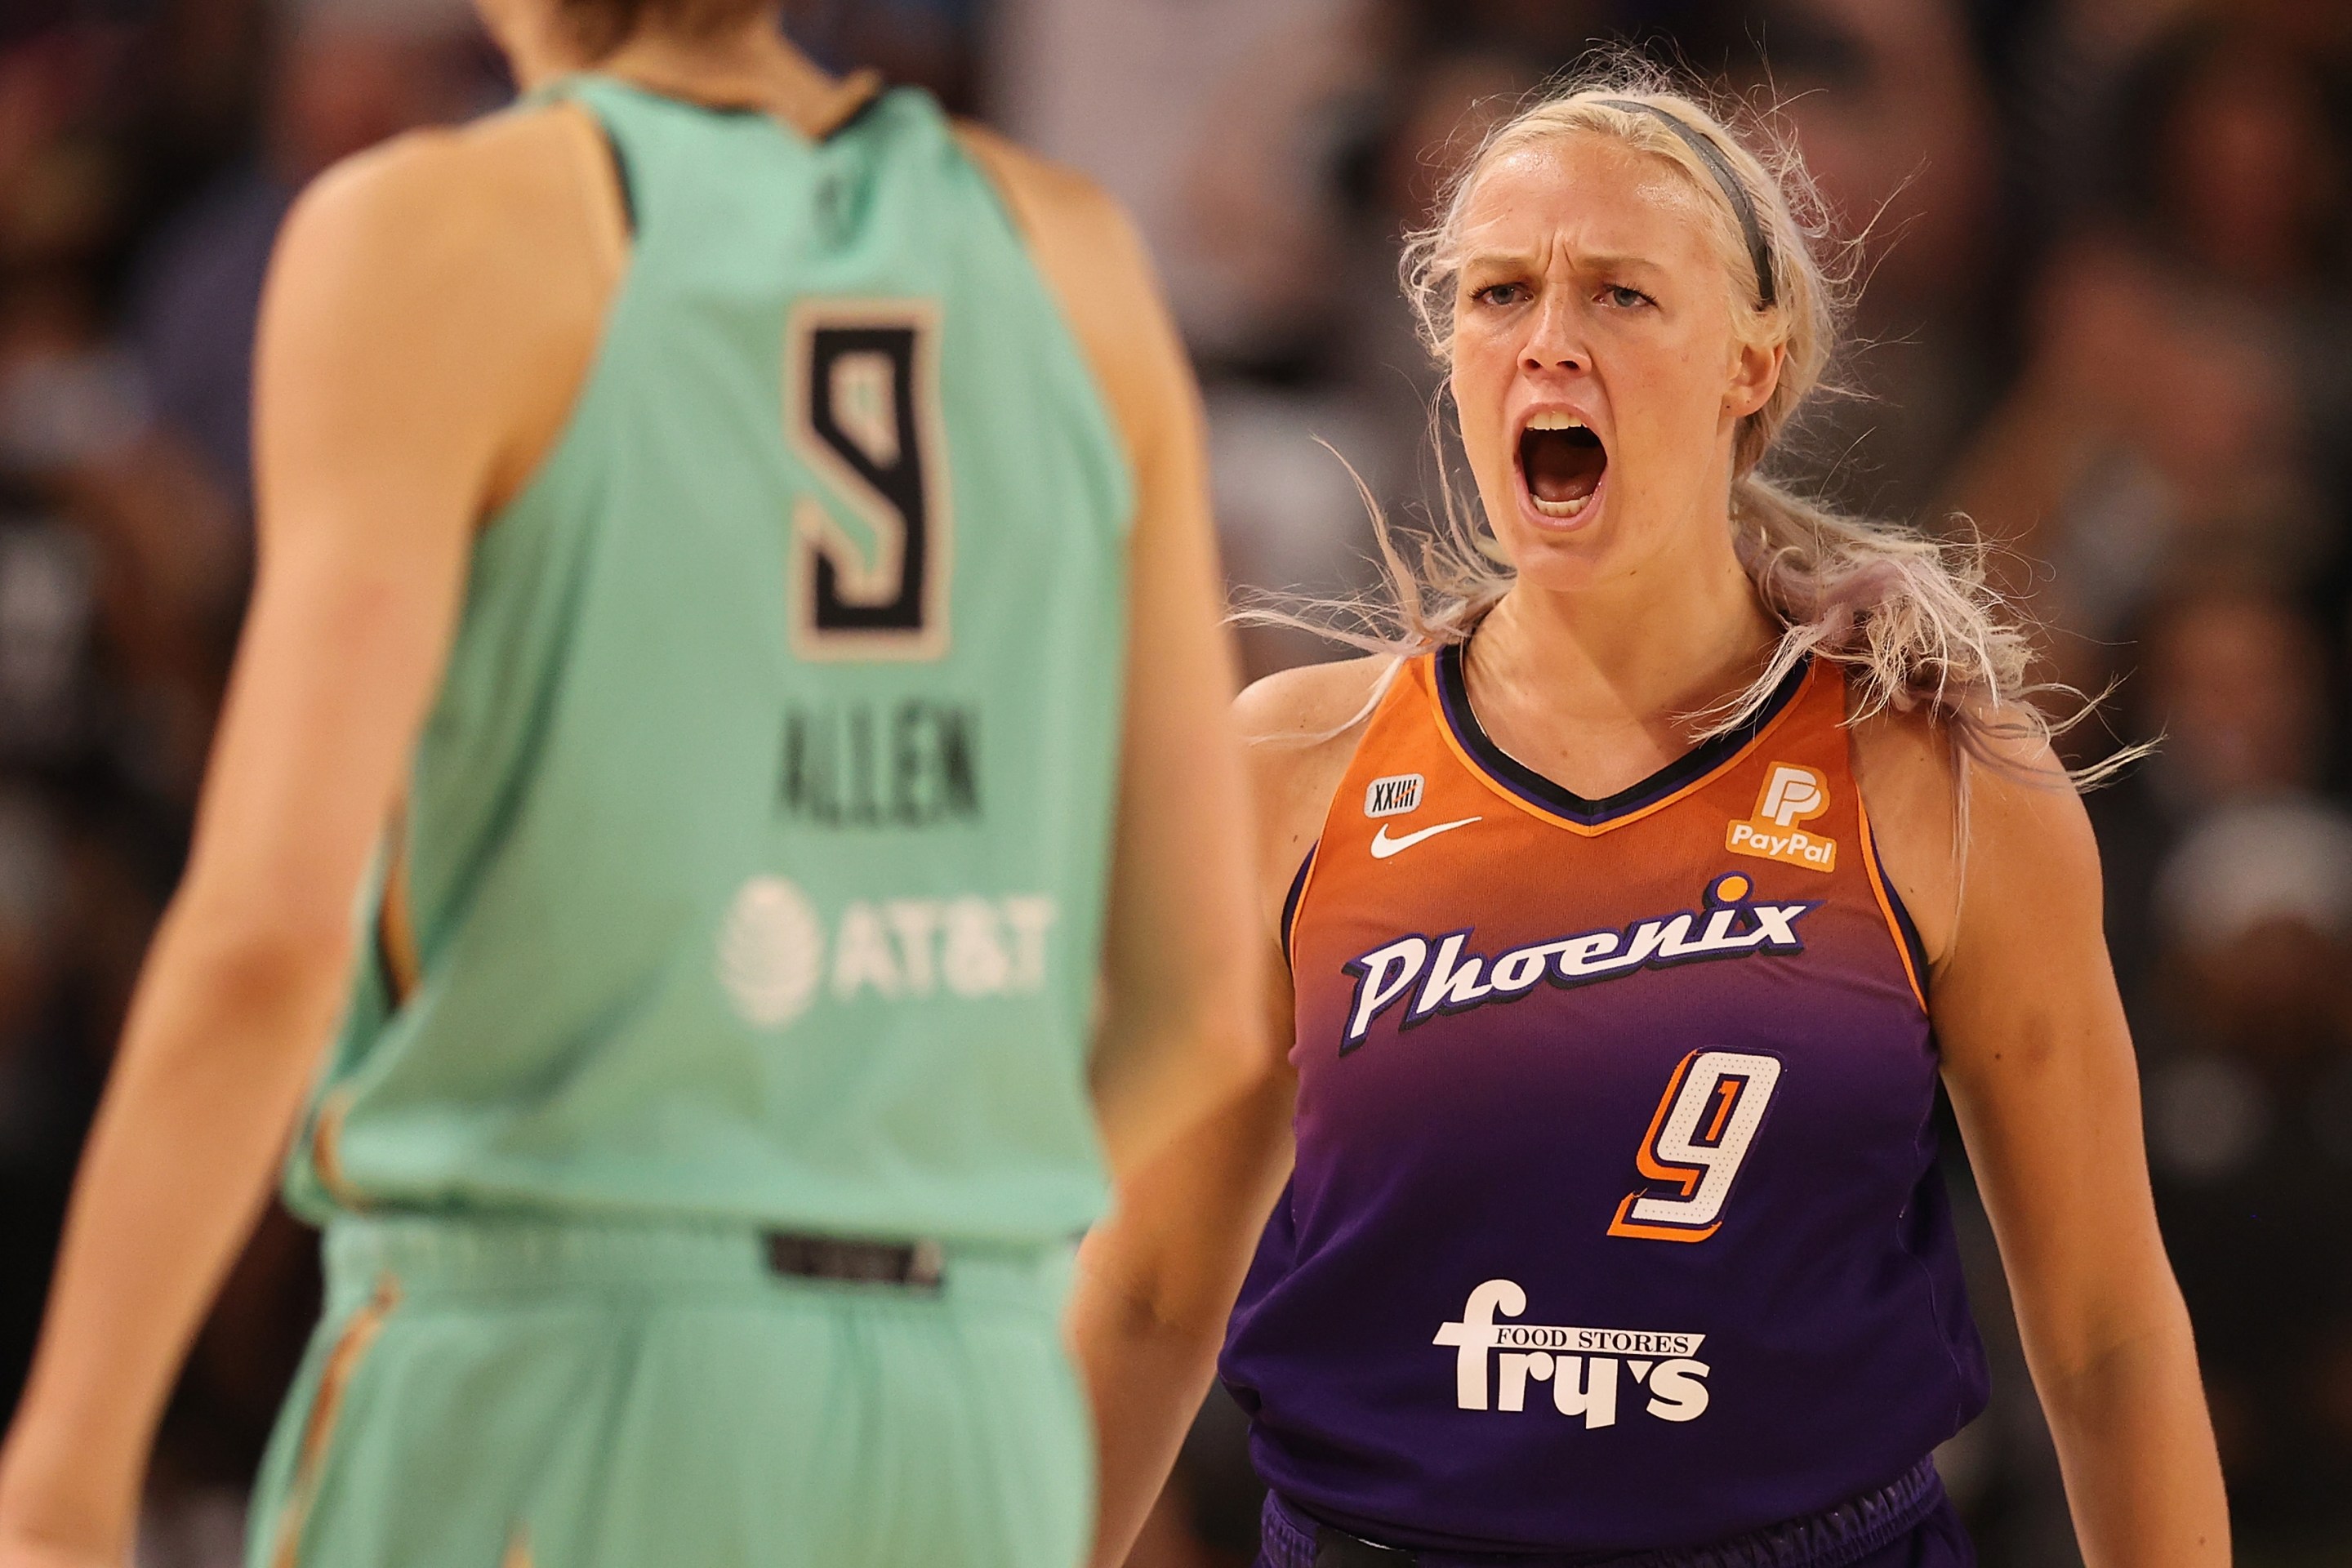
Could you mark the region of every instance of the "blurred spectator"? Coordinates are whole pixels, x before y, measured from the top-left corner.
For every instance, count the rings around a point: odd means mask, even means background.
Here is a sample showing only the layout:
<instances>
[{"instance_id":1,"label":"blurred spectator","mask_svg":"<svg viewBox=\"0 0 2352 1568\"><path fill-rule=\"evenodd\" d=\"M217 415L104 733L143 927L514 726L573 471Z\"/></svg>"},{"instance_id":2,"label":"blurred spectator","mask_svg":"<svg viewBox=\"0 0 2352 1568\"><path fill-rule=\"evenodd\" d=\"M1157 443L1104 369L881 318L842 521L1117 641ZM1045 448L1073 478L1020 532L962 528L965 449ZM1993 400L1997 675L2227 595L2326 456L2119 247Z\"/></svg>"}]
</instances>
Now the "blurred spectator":
<instances>
[{"instance_id":1,"label":"blurred spectator","mask_svg":"<svg viewBox=\"0 0 2352 1568\"><path fill-rule=\"evenodd\" d=\"M112 54L102 39L77 30L57 28L19 39L0 51L0 269L12 278L38 275L80 282L129 220L122 156L105 138L99 106L112 80Z\"/></svg>"},{"instance_id":2,"label":"blurred spectator","mask_svg":"<svg viewBox=\"0 0 2352 1568\"><path fill-rule=\"evenodd\" d=\"M465 0L290 0L265 97L261 146L219 176L161 229L137 260L130 312L131 335L151 383L156 409L209 460L215 482L243 504L249 494L250 351L264 274L278 226L297 192L326 166L399 132L425 124L457 121L492 105L496 80L486 74L474 18Z\"/></svg>"},{"instance_id":3,"label":"blurred spectator","mask_svg":"<svg viewBox=\"0 0 2352 1568\"><path fill-rule=\"evenodd\" d=\"M2286 599L2223 577L2176 592L2152 605L2136 626L2138 670L2120 697L2121 727L2129 737L2162 737L2157 754L2088 800L2102 847L2106 887L2108 938L2123 992L2141 1034L2161 1027L2166 1000L2152 988L2161 944L2156 901L2157 877L2186 827L2216 811L2247 802L2312 794L2325 782L2336 738L2325 637L2318 625ZM2114 742L2106 725L2092 724L2077 743L2086 756Z\"/></svg>"},{"instance_id":4,"label":"blurred spectator","mask_svg":"<svg viewBox=\"0 0 2352 1568\"><path fill-rule=\"evenodd\" d=\"M134 862L140 834L108 816L95 799L66 807L35 786L0 782L0 1398L12 1405L29 1358L71 1171L156 905Z\"/></svg>"},{"instance_id":5,"label":"blurred spectator","mask_svg":"<svg viewBox=\"0 0 2352 1568\"><path fill-rule=\"evenodd\" d=\"M954 113L972 113L978 92L977 49L984 6L980 0L784 0L783 29L800 47L830 68L839 72L863 67L877 69L893 82L919 86L932 92Z\"/></svg>"},{"instance_id":6,"label":"blurred spectator","mask_svg":"<svg viewBox=\"0 0 2352 1568\"><path fill-rule=\"evenodd\" d=\"M0 1385L11 1397L21 1382L40 1307L38 1293L23 1285L47 1278L46 1249L55 1244L57 1173L69 1156L76 1106L58 1081L58 1068L70 1054L54 1036L60 1026L56 984L58 917L65 900L64 868L53 820L28 794L0 792Z\"/></svg>"},{"instance_id":7,"label":"blurred spectator","mask_svg":"<svg viewBox=\"0 0 2352 1568\"><path fill-rule=\"evenodd\" d=\"M2090 798L2106 868L2109 939L2143 1058L2151 1163L2168 1247L2197 1326L2247 1562L2323 1563L2352 1517L2292 1502L2326 1467L2345 1464L2347 1431L2329 1435L2312 1388L2330 1376L2327 1347L2352 1324L2352 1271L2335 1276L2297 1228L2352 1197L2352 1163L2313 1143L2297 1118L2333 1115L2326 1097L2352 1093L2352 993L2338 994L2352 895L2352 820L2319 795L2337 738L2326 635L2288 599L2226 578L2187 586L2156 601L2137 626L2138 676L2125 705L2137 734L2163 733L2163 748L2122 784Z\"/></svg>"},{"instance_id":8,"label":"blurred spectator","mask_svg":"<svg viewBox=\"0 0 2352 1568\"><path fill-rule=\"evenodd\" d=\"M2149 698L2166 737L2162 749L2147 766L2147 778L2174 815L2183 816L2263 796L2308 791L2320 781L2328 711L2325 648L2317 628L2288 604L2260 593L2210 584L2158 607L2141 636L2141 666Z\"/></svg>"},{"instance_id":9,"label":"blurred spectator","mask_svg":"<svg viewBox=\"0 0 2352 1568\"><path fill-rule=\"evenodd\" d=\"M2124 83L2107 158L2115 209L2153 254L2239 305L2250 318L2243 330L2272 338L2289 373L2301 433L2340 432L2352 418L2352 148L2340 103L2331 112L2328 75L2303 45L2315 31L2295 4L2242 6L2248 16L2203 18L2166 39ZM2318 477L2339 530L2352 479L2352 453L2338 440L2317 444Z\"/></svg>"},{"instance_id":10,"label":"blurred spectator","mask_svg":"<svg viewBox=\"0 0 2352 1568\"><path fill-rule=\"evenodd\" d=\"M2150 241L2224 288L2256 295L2310 296L2327 279L2342 278L2347 238L2339 149L2332 144L2323 83L2309 67L2268 41L2218 18L2199 21L2164 41L2127 79L2111 134L2116 205Z\"/></svg>"},{"instance_id":11,"label":"blurred spectator","mask_svg":"<svg viewBox=\"0 0 2352 1568\"><path fill-rule=\"evenodd\" d=\"M2037 299L2024 374L1959 473L1953 501L1985 531L2052 573L2028 587L2062 639L2061 669L2082 683L2096 683L2119 665L2110 643L2164 584L2219 568L2292 594L2309 589L2341 563L2347 471L2341 441L2324 439L2352 416L2352 316L2345 294L2346 195L2342 157L2317 68L2263 32L2194 16L2164 36L2102 96L2112 109L2093 186L2099 222L2055 254Z\"/></svg>"},{"instance_id":12,"label":"blurred spectator","mask_svg":"<svg viewBox=\"0 0 2352 1568\"><path fill-rule=\"evenodd\" d=\"M1859 510L1910 520L1928 506L1941 476L1993 395L1995 334L1986 330L1995 284L2006 274L2003 228L1995 219L1999 148L1989 94L1961 10L1946 0L1783 0L1760 25L1769 47L1750 61L1749 96L1774 108L1773 121L1793 136L1840 234L1861 237L1849 264L1865 283L1853 329L1856 344L1836 375L1849 395L1826 400L1808 418L1794 468L1803 481Z\"/></svg>"},{"instance_id":13,"label":"blurred spectator","mask_svg":"<svg viewBox=\"0 0 2352 1568\"><path fill-rule=\"evenodd\" d=\"M271 65L270 40L279 7L278 0L150 0L145 6L120 14L141 20L130 41L135 59L136 90L111 107L126 117L125 132L149 167L146 201L152 213L164 210L243 151L249 140L262 83Z\"/></svg>"},{"instance_id":14,"label":"blurred spectator","mask_svg":"<svg viewBox=\"0 0 2352 1568\"><path fill-rule=\"evenodd\" d=\"M2146 1111L2161 1217L2193 1319L2232 1499L2234 1524L2248 1557L2338 1551L2352 1535L2352 1496L2341 1483L2352 1471L2352 1254L2322 1239L2338 1235L2352 1184L2352 815L2306 795L2284 795L2227 807L2201 821L2166 865L2159 888L2167 1000L2162 1037L2142 1042L2150 1058Z\"/></svg>"},{"instance_id":15,"label":"blurred spectator","mask_svg":"<svg viewBox=\"0 0 2352 1568\"><path fill-rule=\"evenodd\" d=\"M94 614L94 562L86 538L54 521L21 517L0 524L0 763L17 769L64 757L73 752L84 730L90 694L85 689Z\"/></svg>"},{"instance_id":16,"label":"blurred spectator","mask_svg":"<svg viewBox=\"0 0 2352 1568\"><path fill-rule=\"evenodd\" d=\"M240 522L194 454L152 420L143 382L129 357L100 340L85 295L37 281L0 296L0 470L33 505L14 526L0 525L7 547L0 584L0 695L32 722L1 754L68 766L81 751L102 752L159 801L188 801L206 743L243 576L246 543ZM93 618L101 638L86 637Z\"/></svg>"},{"instance_id":17,"label":"blurred spectator","mask_svg":"<svg viewBox=\"0 0 2352 1568\"><path fill-rule=\"evenodd\" d=\"M996 66L990 107L1013 134L1094 175L1131 209L1164 272L1177 318L1193 349L1215 361L1261 362L1290 356L1328 320L1321 306L1338 251L1336 174L1349 97L1371 87L1394 24L1395 0L1138 0L1113 7L1089 0L1003 0L995 29Z\"/></svg>"},{"instance_id":18,"label":"blurred spectator","mask_svg":"<svg viewBox=\"0 0 2352 1568\"><path fill-rule=\"evenodd\" d=\"M2087 242L2057 257L2041 292L2029 364L1960 467L1952 492L1952 506L2025 566L2017 587L2055 634L2061 674L2092 690L2117 670L2115 640L2168 583L2219 573L2290 593L2311 586L2337 551L2331 510L2322 503L2308 460L2307 431L2276 337L2242 311L2114 244Z\"/></svg>"}]
</instances>

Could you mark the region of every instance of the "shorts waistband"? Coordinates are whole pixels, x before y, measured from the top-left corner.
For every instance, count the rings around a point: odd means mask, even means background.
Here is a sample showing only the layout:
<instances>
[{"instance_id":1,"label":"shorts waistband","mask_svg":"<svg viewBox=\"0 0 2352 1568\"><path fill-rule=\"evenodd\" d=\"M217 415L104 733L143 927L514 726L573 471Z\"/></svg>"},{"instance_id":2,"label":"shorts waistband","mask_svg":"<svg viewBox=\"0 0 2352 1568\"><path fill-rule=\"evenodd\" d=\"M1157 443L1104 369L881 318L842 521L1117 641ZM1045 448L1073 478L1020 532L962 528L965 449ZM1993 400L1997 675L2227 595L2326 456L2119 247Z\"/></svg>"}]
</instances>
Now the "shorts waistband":
<instances>
[{"instance_id":1,"label":"shorts waistband","mask_svg":"<svg viewBox=\"0 0 2352 1568\"><path fill-rule=\"evenodd\" d=\"M1437 1552L1381 1547L1327 1524L1271 1491L1263 1510L1263 1568L1846 1568L1898 1540L1934 1513L1944 1499L1941 1483L1930 1455L1893 1482L1820 1510L1705 1546L1637 1551L1628 1553L1579 1553Z\"/></svg>"},{"instance_id":2,"label":"shorts waistband","mask_svg":"<svg viewBox=\"0 0 2352 1568\"><path fill-rule=\"evenodd\" d=\"M389 1277L404 1300L587 1291L667 1292L756 1289L815 1292L856 1299L961 1303L1058 1310L1067 1287L1074 1248L1066 1244L1032 1245L943 1242L936 1247L937 1284L807 1277L778 1260L809 1248L778 1247L781 1231L737 1224L401 1215L339 1216L326 1227L323 1248L330 1296L352 1299L372 1295Z\"/></svg>"}]
</instances>

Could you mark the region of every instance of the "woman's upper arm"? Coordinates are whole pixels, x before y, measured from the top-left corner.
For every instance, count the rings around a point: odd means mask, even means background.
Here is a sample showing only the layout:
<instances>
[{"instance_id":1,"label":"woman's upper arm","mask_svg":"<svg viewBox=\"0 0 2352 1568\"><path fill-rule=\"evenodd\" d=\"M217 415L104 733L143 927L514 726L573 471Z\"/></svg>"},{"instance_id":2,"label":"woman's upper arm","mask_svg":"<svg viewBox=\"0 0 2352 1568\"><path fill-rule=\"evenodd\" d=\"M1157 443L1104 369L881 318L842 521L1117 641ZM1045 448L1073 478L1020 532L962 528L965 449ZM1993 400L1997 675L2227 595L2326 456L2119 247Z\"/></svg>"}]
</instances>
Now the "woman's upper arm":
<instances>
[{"instance_id":1,"label":"woman's upper arm","mask_svg":"<svg viewBox=\"0 0 2352 1568\"><path fill-rule=\"evenodd\" d=\"M2135 1055L2105 942L2098 853L2085 810L2045 747L2020 759L2022 773L1971 765L1961 855L1955 859L1948 783L1937 822L1933 784L1915 789L1913 811L1882 839L1897 888L1924 906L1931 958L1930 1009L1950 1091L1978 1182L1999 1237L2022 1324L2052 1371L2073 1372L2175 1310L2148 1187ZM1939 844L1946 869L1934 868Z\"/></svg>"},{"instance_id":2,"label":"woman's upper arm","mask_svg":"<svg viewBox=\"0 0 2352 1568\"><path fill-rule=\"evenodd\" d=\"M199 907L224 938L324 945L347 941L351 892L399 790L399 777L437 679L462 597L472 536L512 430L546 315L518 303L517 240L502 233L473 147L446 134L403 142L329 174L295 207L274 258L264 300L256 360L257 583L200 813L183 901Z\"/></svg>"},{"instance_id":3,"label":"woman's upper arm","mask_svg":"<svg viewBox=\"0 0 2352 1568\"><path fill-rule=\"evenodd\" d=\"M1282 920L1294 882L1318 837L1339 784L1353 759L1367 709L1398 665L1392 658L1374 657L1298 667L1259 679L1235 703L1236 719L1244 739L1257 821L1257 901L1266 929L1279 943Z\"/></svg>"}]
</instances>

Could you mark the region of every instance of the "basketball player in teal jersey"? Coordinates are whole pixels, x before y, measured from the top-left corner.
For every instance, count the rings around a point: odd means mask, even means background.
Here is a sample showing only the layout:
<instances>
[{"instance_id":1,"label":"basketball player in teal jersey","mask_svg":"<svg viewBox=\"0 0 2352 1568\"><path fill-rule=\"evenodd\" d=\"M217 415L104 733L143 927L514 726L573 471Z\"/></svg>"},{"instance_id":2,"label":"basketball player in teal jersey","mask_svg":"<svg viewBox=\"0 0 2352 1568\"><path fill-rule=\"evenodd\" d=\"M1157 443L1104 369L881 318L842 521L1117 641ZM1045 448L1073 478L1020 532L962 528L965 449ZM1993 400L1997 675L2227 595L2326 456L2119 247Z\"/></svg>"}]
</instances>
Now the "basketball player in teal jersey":
<instances>
[{"instance_id":1,"label":"basketball player in teal jersey","mask_svg":"<svg viewBox=\"0 0 2352 1568\"><path fill-rule=\"evenodd\" d=\"M1244 1079L1257 1030L1242 792L1192 390L1133 234L1085 184L946 121L928 98L824 77L781 42L769 0L483 0L530 99L474 128L408 139L329 174L291 216L272 276L258 353L259 580L184 882L155 942L76 1198L38 1364L0 1465L0 1568L112 1568L125 1560L151 1433L180 1359L292 1132L289 1194L327 1229L328 1310L267 1463L251 1519L253 1568L767 1568L1075 1563L1091 1524L1093 1433L1057 1329L1073 1237L1098 1215L1110 1172L1132 1168Z\"/></svg>"}]
</instances>

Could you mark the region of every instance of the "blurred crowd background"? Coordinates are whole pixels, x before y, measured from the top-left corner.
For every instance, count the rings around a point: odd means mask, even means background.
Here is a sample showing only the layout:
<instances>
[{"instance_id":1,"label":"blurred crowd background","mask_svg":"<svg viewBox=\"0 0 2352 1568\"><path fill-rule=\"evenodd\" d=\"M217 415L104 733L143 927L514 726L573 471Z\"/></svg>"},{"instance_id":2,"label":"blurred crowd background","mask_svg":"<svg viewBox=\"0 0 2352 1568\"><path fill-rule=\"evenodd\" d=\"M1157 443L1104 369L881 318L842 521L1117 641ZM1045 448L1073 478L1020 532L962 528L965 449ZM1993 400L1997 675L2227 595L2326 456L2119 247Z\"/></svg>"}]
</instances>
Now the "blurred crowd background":
<instances>
[{"instance_id":1,"label":"blurred crowd background","mask_svg":"<svg viewBox=\"0 0 2352 1568\"><path fill-rule=\"evenodd\" d=\"M2110 885L2110 936L2137 1030L2159 1208L2198 1331L2247 1564L2352 1564L2352 836L2346 727L2352 603L2352 2L2337 0L790 0L788 29L830 65L874 64L1090 172L1130 205L1156 251L1209 395L1220 524L1236 585L1340 594L1368 582L1369 521L1341 458L1407 523L1428 504L1433 377L1393 279L1399 235L1423 221L1444 170L1495 118L1600 39L1627 40L1773 110L1804 152L1867 275L1843 395L1817 408L1783 466L1856 508L1998 541L2000 580L2049 627L2053 677L2114 698L2074 739L2079 759L2161 733L2162 752L2094 800ZM496 109L510 91L463 0L0 0L0 1411L22 1379L70 1173L144 942L173 879L250 569L247 351L268 247L292 194L327 164L393 133ZM273 1214L242 1262L173 1401L154 1474L141 1568L205 1568L236 1562L245 1486L316 1303L310 1237ZM1990 1234L1956 1152L1950 1161L1999 1385L1994 1407L1942 1456L1990 1568L2074 1563L2053 1459L2008 1317ZM1231 1406L1212 1398L1137 1568L1246 1563L1258 1501ZM1328 653L1292 632L1249 633L1254 674Z\"/></svg>"}]
</instances>

